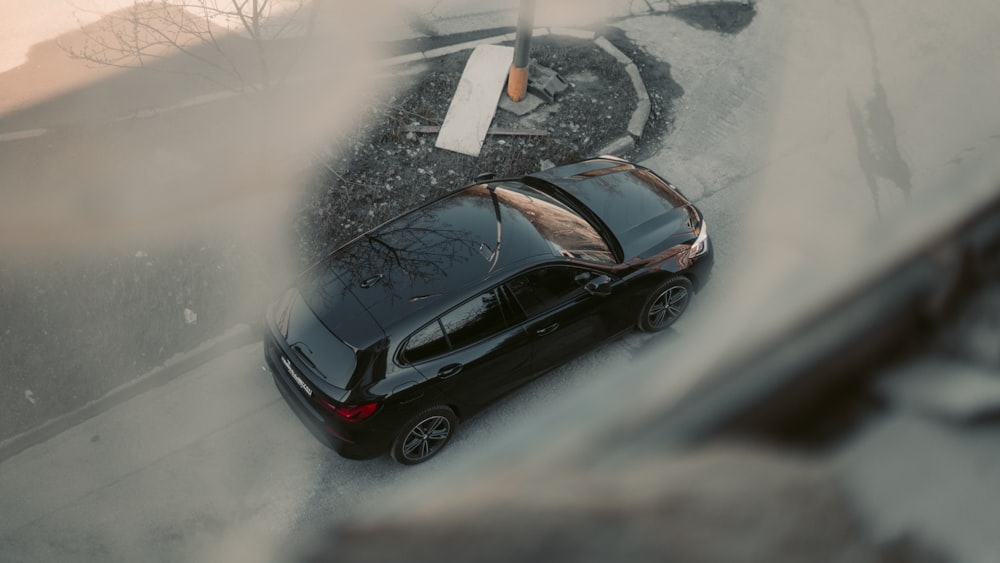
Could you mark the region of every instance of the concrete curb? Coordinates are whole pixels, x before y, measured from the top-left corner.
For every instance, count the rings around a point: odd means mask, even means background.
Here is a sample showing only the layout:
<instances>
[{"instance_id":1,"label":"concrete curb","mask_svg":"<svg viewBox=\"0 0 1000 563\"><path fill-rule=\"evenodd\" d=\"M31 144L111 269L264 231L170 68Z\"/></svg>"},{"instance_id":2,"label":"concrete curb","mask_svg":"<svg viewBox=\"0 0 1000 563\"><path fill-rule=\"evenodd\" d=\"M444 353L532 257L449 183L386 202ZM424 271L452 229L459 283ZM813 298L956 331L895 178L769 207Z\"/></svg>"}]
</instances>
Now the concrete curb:
<instances>
[{"instance_id":1,"label":"concrete curb","mask_svg":"<svg viewBox=\"0 0 1000 563\"><path fill-rule=\"evenodd\" d=\"M11 141L36 137L46 134L49 130L41 128L37 128L35 129L23 130L2 134L0 134L0 142Z\"/></svg>"},{"instance_id":2,"label":"concrete curb","mask_svg":"<svg viewBox=\"0 0 1000 563\"><path fill-rule=\"evenodd\" d=\"M163 365L109 391L99 399L93 400L76 410L45 422L41 425L0 442L0 462L5 460L34 445L52 438L70 428L142 393L170 382L185 373L231 351L258 341L259 337L249 324L239 324L227 330L221 335L204 342L193 350L175 355L167 360Z\"/></svg>"},{"instance_id":3,"label":"concrete curb","mask_svg":"<svg viewBox=\"0 0 1000 563\"><path fill-rule=\"evenodd\" d=\"M249 325L240 324L203 343L192 351L176 355L159 367L106 393L103 397L90 402L75 411L47 421L41 425L0 442L0 462L37 443L47 440L75 425L148 390L164 384L189 371L230 351L257 341L258 337ZM624 135L599 150L597 154L620 155L634 148L643 131L650 113L649 97L635 63L603 37L597 37L592 31L559 28L538 28L532 32L535 37L558 35L593 41L626 67L639 101L628 125L629 134ZM422 61L485 45L514 40L514 34L506 34L381 60L379 66L383 68ZM116 121L144 118L172 111L211 103L238 95L230 91L198 96L164 107L141 110L112 119ZM33 129L22 131L0 134L0 142L36 137L48 133L47 129Z\"/></svg>"},{"instance_id":4,"label":"concrete curb","mask_svg":"<svg viewBox=\"0 0 1000 563\"><path fill-rule=\"evenodd\" d=\"M607 154L618 155L635 147L635 143L641 138L651 113L651 102L647 90L637 67L633 61L604 37L600 37L595 42L599 47L608 53L621 63L625 65L625 69L630 78L637 97L637 107L633 112L627 127L628 135L625 135L610 143L600 150L598 154Z\"/></svg>"}]
</instances>

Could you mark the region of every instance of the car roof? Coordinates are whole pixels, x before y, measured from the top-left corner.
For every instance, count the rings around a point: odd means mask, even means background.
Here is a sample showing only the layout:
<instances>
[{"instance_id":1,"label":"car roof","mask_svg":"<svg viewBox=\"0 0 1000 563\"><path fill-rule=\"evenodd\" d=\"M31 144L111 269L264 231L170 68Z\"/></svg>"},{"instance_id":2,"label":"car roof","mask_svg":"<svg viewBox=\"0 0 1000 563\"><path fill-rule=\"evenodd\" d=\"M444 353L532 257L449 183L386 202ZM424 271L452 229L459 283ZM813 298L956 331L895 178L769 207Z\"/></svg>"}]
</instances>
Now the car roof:
<instances>
[{"instance_id":1,"label":"car roof","mask_svg":"<svg viewBox=\"0 0 1000 563\"><path fill-rule=\"evenodd\" d=\"M300 292L324 325L344 341L362 349L382 339L392 326L432 305L435 313L466 296L467 290L511 266L554 258L553 249L532 223L530 210L523 205L531 196L548 197L514 180L468 186L390 221L334 251L310 270L300 283Z\"/></svg>"}]
</instances>

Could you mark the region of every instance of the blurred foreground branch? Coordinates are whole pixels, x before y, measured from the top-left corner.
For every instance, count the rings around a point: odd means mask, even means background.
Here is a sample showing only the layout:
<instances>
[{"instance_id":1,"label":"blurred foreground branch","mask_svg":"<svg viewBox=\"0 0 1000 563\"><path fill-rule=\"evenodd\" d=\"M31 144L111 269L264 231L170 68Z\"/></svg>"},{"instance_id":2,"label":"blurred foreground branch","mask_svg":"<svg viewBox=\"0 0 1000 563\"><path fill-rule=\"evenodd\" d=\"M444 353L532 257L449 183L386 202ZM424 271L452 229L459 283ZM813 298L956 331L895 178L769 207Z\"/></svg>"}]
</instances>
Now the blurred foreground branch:
<instances>
[{"instance_id":1,"label":"blurred foreground branch","mask_svg":"<svg viewBox=\"0 0 1000 563\"><path fill-rule=\"evenodd\" d=\"M80 26L83 39L79 44L60 44L71 57L97 65L121 68L142 68L196 75L236 91L263 91L282 83L314 32L319 2L304 0L162 0L158 2L136 2L125 8L103 16L94 24ZM179 54L183 55L184 64L168 66L165 62ZM102 15L97 9L75 6L78 13Z\"/></svg>"}]
</instances>

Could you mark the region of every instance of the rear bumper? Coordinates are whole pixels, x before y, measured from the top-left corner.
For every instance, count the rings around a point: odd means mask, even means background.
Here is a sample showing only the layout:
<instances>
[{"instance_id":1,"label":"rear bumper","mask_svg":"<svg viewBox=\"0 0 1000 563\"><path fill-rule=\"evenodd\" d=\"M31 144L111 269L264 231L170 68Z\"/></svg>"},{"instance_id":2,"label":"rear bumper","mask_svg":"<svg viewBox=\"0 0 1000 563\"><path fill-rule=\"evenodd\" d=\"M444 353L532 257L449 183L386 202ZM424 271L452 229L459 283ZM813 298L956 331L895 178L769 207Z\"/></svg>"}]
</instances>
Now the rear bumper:
<instances>
[{"instance_id":1,"label":"rear bumper","mask_svg":"<svg viewBox=\"0 0 1000 563\"><path fill-rule=\"evenodd\" d=\"M264 348L265 360L276 386L291 409L305 426L319 441L332 449L345 458L356 459L368 459L379 456L388 451L392 436L379 432L366 432L364 428L356 427L343 428L349 423L338 423L333 421L311 404L291 379L281 364L282 350L274 340L269 330L265 329Z\"/></svg>"}]
</instances>

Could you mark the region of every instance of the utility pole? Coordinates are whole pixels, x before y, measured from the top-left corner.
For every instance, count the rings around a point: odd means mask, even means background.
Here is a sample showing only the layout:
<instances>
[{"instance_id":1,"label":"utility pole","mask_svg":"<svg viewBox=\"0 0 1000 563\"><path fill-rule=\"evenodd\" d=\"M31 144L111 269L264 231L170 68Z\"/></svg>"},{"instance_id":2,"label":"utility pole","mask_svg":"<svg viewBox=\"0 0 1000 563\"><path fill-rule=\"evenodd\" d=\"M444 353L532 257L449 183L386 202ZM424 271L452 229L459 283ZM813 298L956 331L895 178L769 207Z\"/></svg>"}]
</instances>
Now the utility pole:
<instances>
[{"instance_id":1,"label":"utility pole","mask_svg":"<svg viewBox=\"0 0 1000 563\"><path fill-rule=\"evenodd\" d=\"M521 0L520 5L513 59L509 74L507 92L509 97L515 102L521 101L526 96L528 77L528 66L530 59L530 47L532 36L535 6L535 0Z\"/></svg>"}]
</instances>

